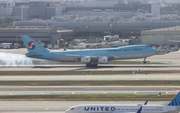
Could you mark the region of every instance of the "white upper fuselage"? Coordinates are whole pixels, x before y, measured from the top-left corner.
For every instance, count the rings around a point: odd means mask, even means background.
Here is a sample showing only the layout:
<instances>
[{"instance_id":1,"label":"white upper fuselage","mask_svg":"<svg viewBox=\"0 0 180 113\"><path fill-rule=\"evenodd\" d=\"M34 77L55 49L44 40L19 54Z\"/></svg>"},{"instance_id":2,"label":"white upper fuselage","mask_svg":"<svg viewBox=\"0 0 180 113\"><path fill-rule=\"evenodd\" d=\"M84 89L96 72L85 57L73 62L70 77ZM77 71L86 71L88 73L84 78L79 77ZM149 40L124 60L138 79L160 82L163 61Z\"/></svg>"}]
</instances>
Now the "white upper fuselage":
<instances>
[{"instance_id":1,"label":"white upper fuselage","mask_svg":"<svg viewBox=\"0 0 180 113\"><path fill-rule=\"evenodd\" d=\"M66 111L65 113L136 113L141 106L142 106L142 110L141 113L179 113L179 107L175 106L158 105L123 105L113 104L115 105L111 104L93 104L91 105L80 105L74 106L67 110Z\"/></svg>"}]
</instances>

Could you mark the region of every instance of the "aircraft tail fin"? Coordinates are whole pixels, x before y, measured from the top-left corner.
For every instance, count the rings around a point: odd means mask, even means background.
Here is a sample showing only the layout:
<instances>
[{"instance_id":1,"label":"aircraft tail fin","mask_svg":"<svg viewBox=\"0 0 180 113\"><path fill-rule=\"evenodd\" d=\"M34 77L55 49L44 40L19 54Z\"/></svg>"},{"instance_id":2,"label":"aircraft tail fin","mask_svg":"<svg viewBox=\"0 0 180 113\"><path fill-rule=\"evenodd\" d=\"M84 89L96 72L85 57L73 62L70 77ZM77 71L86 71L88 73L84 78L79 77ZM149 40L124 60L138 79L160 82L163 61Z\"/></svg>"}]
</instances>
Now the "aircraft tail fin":
<instances>
[{"instance_id":1,"label":"aircraft tail fin","mask_svg":"<svg viewBox=\"0 0 180 113\"><path fill-rule=\"evenodd\" d=\"M172 99L168 105L169 106L180 106L180 92L178 92L176 96Z\"/></svg>"},{"instance_id":2,"label":"aircraft tail fin","mask_svg":"<svg viewBox=\"0 0 180 113\"><path fill-rule=\"evenodd\" d=\"M23 42L27 49L29 53L35 53L40 54L46 52L50 52L40 44L30 37L31 36L25 35L21 35L21 40L22 38Z\"/></svg>"}]
</instances>

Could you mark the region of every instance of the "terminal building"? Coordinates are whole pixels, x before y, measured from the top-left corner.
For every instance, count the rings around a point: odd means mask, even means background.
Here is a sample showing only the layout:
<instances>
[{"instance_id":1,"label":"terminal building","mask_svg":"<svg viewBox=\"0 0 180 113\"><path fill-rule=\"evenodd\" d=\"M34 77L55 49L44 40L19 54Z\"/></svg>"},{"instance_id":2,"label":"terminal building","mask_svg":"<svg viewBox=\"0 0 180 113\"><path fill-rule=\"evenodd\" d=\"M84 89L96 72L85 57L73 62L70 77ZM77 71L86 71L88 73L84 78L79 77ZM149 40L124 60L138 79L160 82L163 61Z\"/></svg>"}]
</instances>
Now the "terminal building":
<instances>
[{"instance_id":1,"label":"terminal building","mask_svg":"<svg viewBox=\"0 0 180 113\"><path fill-rule=\"evenodd\" d=\"M143 9L141 10L151 13L151 4L141 4L140 2L136 3L132 3L131 5L121 3L119 0L112 1L108 0L98 1L99 0L93 1L85 1L87 0L81 1L72 1L64 0L56 2L57 1L49 1L51 2L45 1L19 1L15 2L13 7L12 8L13 10L12 15L17 19L26 20L30 20L34 18L43 19L51 19L51 17L56 17L60 16L61 17L69 15L73 16L73 15L81 17L84 16L116 16L126 18L133 18L131 17L136 16L140 13L136 11L139 9Z\"/></svg>"},{"instance_id":2,"label":"terminal building","mask_svg":"<svg viewBox=\"0 0 180 113\"><path fill-rule=\"evenodd\" d=\"M179 42L174 42L169 40L173 40L180 41L180 26L176 26L178 27L173 27L158 29L150 30L142 31L141 33L141 37L142 43L152 45L179 45Z\"/></svg>"},{"instance_id":3,"label":"terminal building","mask_svg":"<svg viewBox=\"0 0 180 113\"><path fill-rule=\"evenodd\" d=\"M10 28L0 28L0 43L18 43L22 45L23 43L20 37L22 35L28 35L35 39L36 41L40 41L46 44L54 44L52 45L56 44L56 41L63 38L67 38L74 32L71 30L59 30L55 28L51 27L18 27L20 28L16 27L12 27Z\"/></svg>"},{"instance_id":4,"label":"terminal building","mask_svg":"<svg viewBox=\"0 0 180 113\"><path fill-rule=\"evenodd\" d=\"M74 31L74 35L72 35L76 37L81 36L83 36L91 34L97 37L109 34L116 34L120 36L140 36L141 29L142 30L148 30L160 28L171 27L176 26L180 26L180 21L157 21L153 22L143 21L145 22L137 21L120 21L102 22L85 22L81 21L77 22L61 22L43 21L36 22L34 21L21 21L19 22L14 22L14 26L25 26L23 27L30 26L34 26L39 27L37 26L42 26L46 27L51 26L58 28L65 29L70 29Z\"/></svg>"},{"instance_id":5,"label":"terminal building","mask_svg":"<svg viewBox=\"0 0 180 113\"><path fill-rule=\"evenodd\" d=\"M0 2L0 6L2 11L0 11L0 18L3 18L7 16L11 16L18 21L13 22L13 26L8 28L0 28L0 43L11 42L16 43L14 42L20 43L17 37L24 34L30 35L36 39L46 43L55 44L55 41L60 38L67 39L70 37L81 38L97 38L102 37L106 35L118 35L123 38L126 38L132 36L138 36L142 35L144 42L148 44L151 42L147 41L150 37L142 33L149 32L143 30L149 30L156 29L169 27L180 26L179 13L169 20L162 20L170 15L161 15L160 8L161 10L160 4L155 3L139 2L135 1L119 0L60 0L43 1L37 0L17 0L19 1L5 2ZM159 43L160 46L164 42L159 42L153 41L152 43ZM146 37L148 39L145 41Z\"/></svg>"}]
</instances>

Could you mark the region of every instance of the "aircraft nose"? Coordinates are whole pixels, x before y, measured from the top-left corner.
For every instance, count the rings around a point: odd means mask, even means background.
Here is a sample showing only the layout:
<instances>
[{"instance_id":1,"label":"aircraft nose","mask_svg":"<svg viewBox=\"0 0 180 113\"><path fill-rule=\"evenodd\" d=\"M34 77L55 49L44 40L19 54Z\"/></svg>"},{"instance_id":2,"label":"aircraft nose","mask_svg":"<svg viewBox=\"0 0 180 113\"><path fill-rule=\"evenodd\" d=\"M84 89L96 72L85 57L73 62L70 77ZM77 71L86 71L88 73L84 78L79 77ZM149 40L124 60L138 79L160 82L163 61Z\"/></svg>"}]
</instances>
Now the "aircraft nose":
<instances>
[{"instance_id":1,"label":"aircraft nose","mask_svg":"<svg viewBox=\"0 0 180 113\"><path fill-rule=\"evenodd\" d=\"M158 52L158 50L153 48L152 47L154 54L157 54Z\"/></svg>"},{"instance_id":2,"label":"aircraft nose","mask_svg":"<svg viewBox=\"0 0 180 113\"><path fill-rule=\"evenodd\" d=\"M64 112L66 113L70 113L70 110L68 109Z\"/></svg>"}]
</instances>

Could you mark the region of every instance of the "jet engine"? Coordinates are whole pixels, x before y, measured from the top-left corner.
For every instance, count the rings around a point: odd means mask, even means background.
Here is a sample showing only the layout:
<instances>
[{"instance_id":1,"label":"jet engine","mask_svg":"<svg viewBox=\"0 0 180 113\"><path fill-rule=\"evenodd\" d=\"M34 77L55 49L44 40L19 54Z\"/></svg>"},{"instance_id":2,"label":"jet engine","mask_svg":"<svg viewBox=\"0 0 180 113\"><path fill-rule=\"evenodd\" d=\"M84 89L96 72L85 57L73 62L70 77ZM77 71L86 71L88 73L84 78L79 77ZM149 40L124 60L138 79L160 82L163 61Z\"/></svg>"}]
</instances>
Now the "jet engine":
<instances>
[{"instance_id":1,"label":"jet engine","mask_svg":"<svg viewBox=\"0 0 180 113\"><path fill-rule=\"evenodd\" d=\"M98 59L98 63L103 64L107 64L108 62L108 58L107 57L103 57Z\"/></svg>"},{"instance_id":2,"label":"jet engine","mask_svg":"<svg viewBox=\"0 0 180 113\"><path fill-rule=\"evenodd\" d=\"M90 63L91 61L91 60L90 56L84 56L86 57L81 57L81 62L86 63Z\"/></svg>"}]
</instances>

